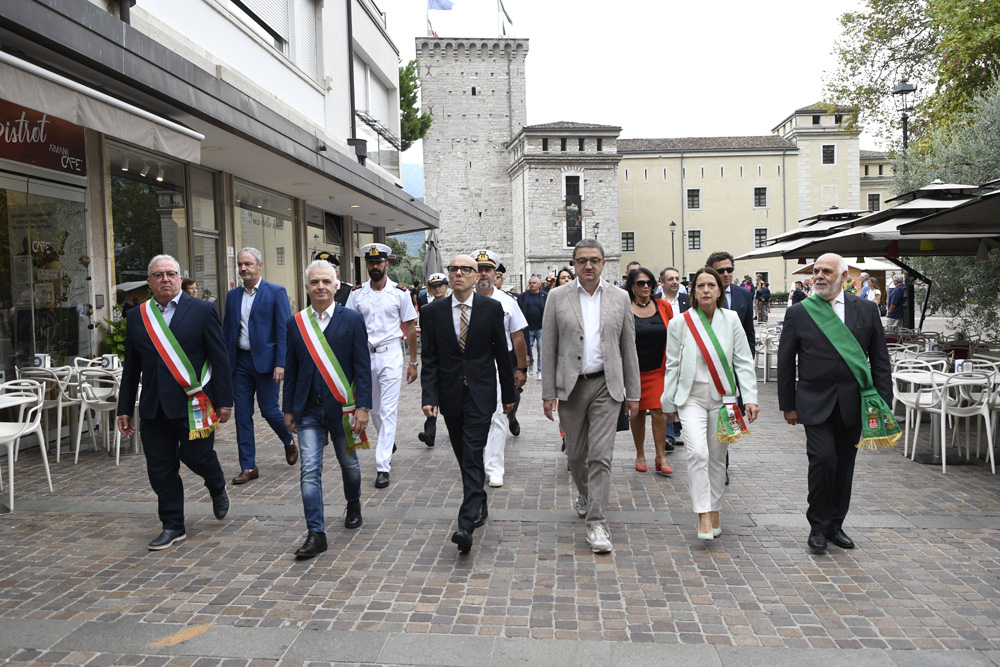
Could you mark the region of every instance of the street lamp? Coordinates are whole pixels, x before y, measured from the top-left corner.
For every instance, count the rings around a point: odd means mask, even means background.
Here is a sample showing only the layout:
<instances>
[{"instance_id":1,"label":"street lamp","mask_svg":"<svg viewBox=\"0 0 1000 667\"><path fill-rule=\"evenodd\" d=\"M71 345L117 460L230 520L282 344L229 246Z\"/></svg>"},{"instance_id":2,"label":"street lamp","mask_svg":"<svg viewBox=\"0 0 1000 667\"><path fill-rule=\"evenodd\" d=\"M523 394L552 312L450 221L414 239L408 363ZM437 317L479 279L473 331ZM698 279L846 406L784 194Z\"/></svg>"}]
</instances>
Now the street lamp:
<instances>
[{"instance_id":1,"label":"street lamp","mask_svg":"<svg viewBox=\"0 0 1000 667\"><path fill-rule=\"evenodd\" d=\"M917 90L916 86L908 82L904 77L897 86L892 91L896 108L901 114L902 121L903 143L904 151L908 146L908 113L911 109L910 105L912 101L911 97Z\"/></svg>"},{"instance_id":2,"label":"street lamp","mask_svg":"<svg viewBox=\"0 0 1000 667\"><path fill-rule=\"evenodd\" d=\"M671 235L671 254L672 258L671 261L671 265L676 265L675 259L674 242L674 238L676 223L672 220L669 226Z\"/></svg>"}]
</instances>

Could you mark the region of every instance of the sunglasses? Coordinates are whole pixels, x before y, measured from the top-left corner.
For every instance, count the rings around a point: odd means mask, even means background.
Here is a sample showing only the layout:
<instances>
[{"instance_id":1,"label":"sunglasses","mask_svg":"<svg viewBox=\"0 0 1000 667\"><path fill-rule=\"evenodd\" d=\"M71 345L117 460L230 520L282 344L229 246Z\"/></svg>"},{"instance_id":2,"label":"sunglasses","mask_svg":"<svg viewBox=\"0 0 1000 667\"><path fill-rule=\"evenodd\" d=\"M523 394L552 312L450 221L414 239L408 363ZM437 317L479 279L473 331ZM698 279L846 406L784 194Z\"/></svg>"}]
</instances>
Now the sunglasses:
<instances>
[{"instance_id":1,"label":"sunglasses","mask_svg":"<svg viewBox=\"0 0 1000 667\"><path fill-rule=\"evenodd\" d=\"M723 273L733 273L734 271L734 267L730 266L731 267L725 267L717 269L717 270L720 274Z\"/></svg>"},{"instance_id":2,"label":"sunglasses","mask_svg":"<svg viewBox=\"0 0 1000 667\"><path fill-rule=\"evenodd\" d=\"M652 287L654 283L648 280L638 280L634 282L634 286L643 287Z\"/></svg>"}]
</instances>

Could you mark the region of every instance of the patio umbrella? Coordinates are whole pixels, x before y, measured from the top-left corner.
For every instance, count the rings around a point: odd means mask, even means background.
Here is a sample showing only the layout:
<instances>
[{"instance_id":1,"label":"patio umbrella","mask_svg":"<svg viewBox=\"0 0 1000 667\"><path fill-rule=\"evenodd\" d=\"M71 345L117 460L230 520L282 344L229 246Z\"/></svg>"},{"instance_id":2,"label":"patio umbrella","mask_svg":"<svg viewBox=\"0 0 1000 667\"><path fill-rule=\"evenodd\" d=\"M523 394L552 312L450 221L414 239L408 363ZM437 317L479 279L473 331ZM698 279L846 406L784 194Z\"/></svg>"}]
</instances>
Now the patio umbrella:
<instances>
[{"instance_id":1,"label":"patio umbrella","mask_svg":"<svg viewBox=\"0 0 1000 667\"><path fill-rule=\"evenodd\" d=\"M432 229L427 232L425 253L424 266L424 284L426 284L429 276L434 273L444 273L444 268L437 242L437 230Z\"/></svg>"}]
</instances>

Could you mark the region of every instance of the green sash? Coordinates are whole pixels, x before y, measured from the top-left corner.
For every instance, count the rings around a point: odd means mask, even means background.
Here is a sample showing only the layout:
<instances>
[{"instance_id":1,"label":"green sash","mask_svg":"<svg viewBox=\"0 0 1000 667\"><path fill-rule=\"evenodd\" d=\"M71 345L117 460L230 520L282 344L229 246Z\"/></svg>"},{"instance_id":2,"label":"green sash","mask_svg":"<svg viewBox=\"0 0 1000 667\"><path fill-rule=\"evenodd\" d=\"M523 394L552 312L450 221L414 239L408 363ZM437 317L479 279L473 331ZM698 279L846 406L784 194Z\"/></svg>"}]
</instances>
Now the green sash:
<instances>
[{"instance_id":1,"label":"green sash","mask_svg":"<svg viewBox=\"0 0 1000 667\"><path fill-rule=\"evenodd\" d=\"M861 449L873 449L894 447L901 436L901 430L889 407L874 387L869 364L866 355L855 337L835 312L831 304L814 293L813 295L801 302L805 310L843 359L857 380L861 395L862 438L856 448Z\"/></svg>"}]
</instances>

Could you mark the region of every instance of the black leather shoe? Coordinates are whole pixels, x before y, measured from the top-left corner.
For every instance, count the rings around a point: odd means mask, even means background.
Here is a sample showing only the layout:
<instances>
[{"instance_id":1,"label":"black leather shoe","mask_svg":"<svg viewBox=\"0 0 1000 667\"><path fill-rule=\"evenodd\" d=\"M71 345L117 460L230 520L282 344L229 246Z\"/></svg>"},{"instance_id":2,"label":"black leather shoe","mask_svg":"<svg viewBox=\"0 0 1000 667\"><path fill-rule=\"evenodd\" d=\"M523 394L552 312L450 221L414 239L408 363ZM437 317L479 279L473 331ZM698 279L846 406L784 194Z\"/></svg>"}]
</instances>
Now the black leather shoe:
<instances>
[{"instance_id":1,"label":"black leather shoe","mask_svg":"<svg viewBox=\"0 0 1000 667\"><path fill-rule=\"evenodd\" d=\"M828 540L837 546L844 549L853 549L855 545L852 539L841 529L837 529L832 531L826 535L826 539Z\"/></svg>"},{"instance_id":2,"label":"black leather shoe","mask_svg":"<svg viewBox=\"0 0 1000 667\"><path fill-rule=\"evenodd\" d=\"M675 445L669 440L668 439L665 443L665 452L671 452L675 451Z\"/></svg>"},{"instance_id":3,"label":"black leather shoe","mask_svg":"<svg viewBox=\"0 0 1000 667\"><path fill-rule=\"evenodd\" d=\"M394 443L392 449L392 454L394 454L396 453L398 448L397 447Z\"/></svg>"},{"instance_id":4,"label":"black leather shoe","mask_svg":"<svg viewBox=\"0 0 1000 667\"><path fill-rule=\"evenodd\" d=\"M377 488L386 488L389 484L389 473L380 471L377 474L376 479L374 485Z\"/></svg>"},{"instance_id":5,"label":"black leather shoe","mask_svg":"<svg viewBox=\"0 0 1000 667\"><path fill-rule=\"evenodd\" d=\"M435 447L435 437L425 432L420 432L418 435L418 439L422 442L429 447Z\"/></svg>"},{"instance_id":6,"label":"black leather shoe","mask_svg":"<svg viewBox=\"0 0 1000 667\"><path fill-rule=\"evenodd\" d=\"M361 505L359 500L354 502L348 502L347 507L345 521L345 528L354 529L360 528L363 522L361 511Z\"/></svg>"},{"instance_id":7,"label":"black leather shoe","mask_svg":"<svg viewBox=\"0 0 1000 667\"><path fill-rule=\"evenodd\" d=\"M295 556L300 559L310 559L321 553L326 551L328 547L326 536L324 532L309 532L307 538L300 548L296 549Z\"/></svg>"},{"instance_id":8,"label":"black leather shoe","mask_svg":"<svg viewBox=\"0 0 1000 667\"><path fill-rule=\"evenodd\" d=\"M815 551L827 551L827 539L820 530L812 530L809 536L807 544L809 548Z\"/></svg>"},{"instance_id":9,"label":"black leather shoe","mask_svg":"<svg viewBox=\"0 0 1000 667\"><path fill-rule=\"evenodd\" d=\"M457 545L460 553L466 554L470 552L473 544L473 539L471 534L467 531L463 529L460 529L452 535L451 541Z\"/></svg>"},{"instance_id":10,"label":"black leather shoe","mask_svg":"<svg viewBox=\"0 0 1000 667\"><path fill-rule=\"evenodd\" d=\"M478 528L484 525L488 517L488 511L487 504L484 502L481 506L480 510L476 515L474 519L474 527Z\"/></svg>"},{"instance_id":11,"label":"black leather shoe","mask_svg":"<svg viewBox=\"0 0 1000 667\"><path fill-rule=\"evenodd\" d=\"M729 475L727 469L725 477L725 486L728 486L730 483Z\"/></svg>"},{"instance_id":12,"label":"black leather shoe","mask_svg":"<svg viewBox=\"0 0 1000 667\"><path fill-rule=\"evenodd\" d=\"M298 449L294 441L284 446L285 455L286 461L289 465L294 465L298 461L299 453Z\"/></svg>"},{"instance_id":13,"label":"black leather shoe","mask_svg":"<svg viewBox=\"0 0 1000 667\"><path fill-rule=\"evenodd\" d=\"M520 426L516 416L513 416L508 419L509 423L509 430L512 435L516 437L520 435Z\"/></svg>"},{"instance_id":14,"label":"black leather shoe","mask_svg":"<svg viewBox=\"0 0 1000 667\"><path fill-rule=\"evenodd\" d=\"M219 495L212 497L213 512L216 519L221 520L227 516L230 506L230 499L225 487Z\"/></svg>"},{"instance_id":15,"label":"black leather shoe","mask_svg":"<svg viewBox=\"0 0 1000 667\"><path fill-rule=\"evenodd\" d=\"M167 548L178 542L182 541L186 539L186 533L184 527L172 530L164 528L161 533L148 544L148 550L162 550Z\"/></svg>"}]
</instances>

